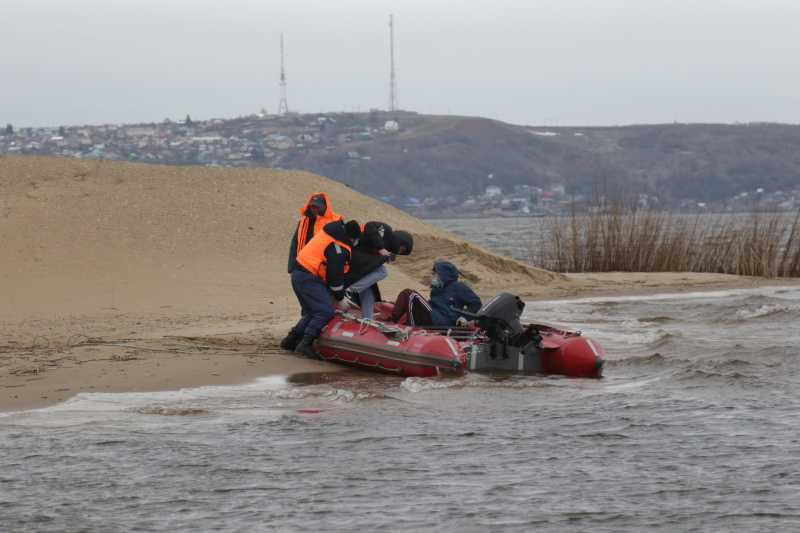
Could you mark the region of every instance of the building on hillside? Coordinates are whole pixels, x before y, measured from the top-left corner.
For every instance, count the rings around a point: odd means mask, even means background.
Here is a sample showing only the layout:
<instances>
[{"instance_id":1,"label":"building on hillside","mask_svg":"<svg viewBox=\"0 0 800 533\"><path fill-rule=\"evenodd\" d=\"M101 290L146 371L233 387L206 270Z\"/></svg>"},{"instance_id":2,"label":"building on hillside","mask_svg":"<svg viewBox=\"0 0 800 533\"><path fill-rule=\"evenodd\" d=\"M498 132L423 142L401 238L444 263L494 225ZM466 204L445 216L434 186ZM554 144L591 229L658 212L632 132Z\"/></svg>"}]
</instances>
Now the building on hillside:
<instances>
[{"instance_id":1,"label":"building on hillside","mask_svg":"<svg viewBox=\"0 0 800 533\"><path fill-rule=\"evenodd\" d=\"M502 191L501 187L494 185L492 185L485 188L485 195L489 197L503 196L502 195Z\"/></svg>"}]
</instances>

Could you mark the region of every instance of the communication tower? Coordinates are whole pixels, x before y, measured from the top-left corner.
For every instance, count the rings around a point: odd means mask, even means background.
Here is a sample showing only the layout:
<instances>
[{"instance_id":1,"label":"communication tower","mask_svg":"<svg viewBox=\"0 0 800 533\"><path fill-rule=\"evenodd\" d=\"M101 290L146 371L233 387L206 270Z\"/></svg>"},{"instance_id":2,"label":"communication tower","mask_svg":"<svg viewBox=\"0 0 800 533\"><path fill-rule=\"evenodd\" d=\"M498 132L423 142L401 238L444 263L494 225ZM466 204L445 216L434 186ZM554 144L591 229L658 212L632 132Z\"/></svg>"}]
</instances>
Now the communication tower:
<instances>
[{"instance_id":1,"label":"communication tower","mask_svg":"<svg viewBox=\"0 0 800 533\"><path fill-rule=\"evenodd\" d=\"M286 85L284 69L284 56L283 39L283 35L281 32L281 72L280 77L281 97L278 108L278 116L284 116L289 113L287 100L286 97Z\"/></svg>"},{"instance_id":2,"label":"communication tower","mask_svg":"<svg viewBox=\"0 0 800 533\"><path fill-rule=\"evenodd\" d=\"M390 15L389 28L390 26L390 82L389 111L395 111L398 109L396 88L396 84L394 60L393 31L393 15Z\"/></svg>"}]
</instances>

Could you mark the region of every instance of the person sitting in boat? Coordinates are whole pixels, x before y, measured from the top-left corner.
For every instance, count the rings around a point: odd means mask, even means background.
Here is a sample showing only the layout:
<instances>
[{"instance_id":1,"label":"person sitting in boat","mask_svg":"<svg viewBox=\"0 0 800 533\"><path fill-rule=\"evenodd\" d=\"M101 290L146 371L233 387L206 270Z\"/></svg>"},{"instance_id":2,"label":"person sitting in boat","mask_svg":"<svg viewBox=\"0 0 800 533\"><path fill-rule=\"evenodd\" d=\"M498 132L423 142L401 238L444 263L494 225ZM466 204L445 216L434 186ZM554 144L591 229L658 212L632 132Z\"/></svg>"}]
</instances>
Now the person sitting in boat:
<instances>
[{"instance_id":1,"label":"person sitting in boat","mask_svg":"<svg viewBox=\"0 0 800 533\"><path fill-rule=\"evenodd\" d=\"M374 315L374 303L382 298L377 283L387 277L389 273L385 263L393 260L398 255L409 255L413 248L413 238L410 233L400 230L395 231L386 223L376 221L366 222L362 229L362 234L357 244L353 247L349 270L344 277L346 288L345 298L351 306L361 308L362 318L372 319Z\"/></svg>"},{"instance_id":2,"label":"person sitting in boat","mask_svg":"<svg viewBox=\"0 0 800 533\"><path fill-rule=\"evenodd\" d=\"M412 289L405 289L397 296L392 314L388 317L387 321L399 323L405 315L405 323L416 326L465 326L469 322L466 318L450 308L468 311L475 314L482 306L481 299L464 283L458 280L460 273L453 263L446 261L439 261L434 264L431 274L431 296L427 301L420 293Z\"/></svg>"},{"instance_id":3,"label":"person sitting in boat","mask_svg":"<svg viewBox=\"0 0 800 533\"><path fill-rule=\"evenodd\" d=\"M349 311L349 305L344 299L344 275L348 270L351 257L351 247L360 238L361 230L359 222L339 220L327 223L297 255L297 264L291 275L292 287L301 307L301 318L280 343L282 349L295 351L315 359L319 359L312 346L313 341L318 337L323 328L335 315L333 299L337 301L337 307L344 312Z\"/></svg>"},{"instance_id":4,"label":"person sitting in boat","mask_svg":"<svg viewBox=\"0 0 800 533\"><path fill-rule=\"evenodd\" d=\"M325 193L318 192L310 195L304 206L300 208L301 218L291 241L288 260L288 273L292 273L296 265L296 256L313 237L317 233L322 229L325 224L333 221L342 219L342 216L333 212L330 208L329 199Z\"/></svg>"}]
</instances>

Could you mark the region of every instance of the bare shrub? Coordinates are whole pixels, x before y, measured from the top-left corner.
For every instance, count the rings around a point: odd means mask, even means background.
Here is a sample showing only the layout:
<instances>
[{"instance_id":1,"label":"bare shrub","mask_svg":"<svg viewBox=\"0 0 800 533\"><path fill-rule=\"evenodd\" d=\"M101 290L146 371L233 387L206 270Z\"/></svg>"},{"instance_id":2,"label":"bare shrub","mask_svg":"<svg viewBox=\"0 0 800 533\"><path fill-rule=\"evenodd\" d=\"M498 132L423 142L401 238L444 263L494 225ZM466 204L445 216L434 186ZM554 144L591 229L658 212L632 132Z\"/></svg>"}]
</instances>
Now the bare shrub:
<instances>
[{"instance_id":1,"label":"bare shrub","mask_svg":"<svg viewBox=\"0 0 800 533\"><path fill-rule=\"evenodd\" d=\"M800 277L800 215L756 211L748 213L723 215L678 215L649 211L640 211L620 199L580 214L574 210L569 217L552 217L542 226L542 249L536 254L530 254L535 266L559 272L702 272L764 277Z\"/></svg>"}]
</instances>

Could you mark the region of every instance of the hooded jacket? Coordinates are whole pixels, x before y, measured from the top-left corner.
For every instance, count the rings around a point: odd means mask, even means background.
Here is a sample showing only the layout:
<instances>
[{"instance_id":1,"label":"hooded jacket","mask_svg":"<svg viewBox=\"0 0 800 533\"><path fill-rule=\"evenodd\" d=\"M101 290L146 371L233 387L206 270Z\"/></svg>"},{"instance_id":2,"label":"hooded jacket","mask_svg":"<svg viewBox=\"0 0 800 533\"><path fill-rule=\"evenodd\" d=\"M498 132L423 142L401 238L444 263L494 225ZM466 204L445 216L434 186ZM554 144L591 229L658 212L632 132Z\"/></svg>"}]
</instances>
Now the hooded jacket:
<instances>
[{"instance_id":1,"label":"hooded jacket","mask_svg":"<svg viewBox=\"0 0 800 533\"><path fill-rule=\"evenodd\" d=\"M348 287L372 271L389 261L390 257L378 254L380 250L385 249L392 254L409 255L413 248L413 238L408 232L400 230L395 231L386 223L376 221L366 222L362 229L362 234L357 244L353 249L350 270L345 276L345 282ZM376 283L372 288L377 301L381 299L379 288ZM407 250L400 254L400 246L405 246Z\"/></svg>"},{"instance_id":2,"label":"hooded jacket","mask_svg":"<svg viewBox=\"0 0 800 533\"><path fill-rule=\"evenodd\" d=\"M399 254L400 246L405 246L407 250L401 255L409 255L413 247L413 238L406 231L394 231L387 223L372 221L365 224L362 228L362 234L357 244L353 249L353 254L350 271L345 279L348 285L354 283L359 279L387 262L391 257L378 254L380 250L384 249L393 254Z\"/></svg>"},{"instance_id":3,"label":"hooded jacket","mask_svg":"<svg viewBox=\"0 0 800 533\"><path fill-rule=\"evenodd\" d=\"M326 194L322 192L311 193L308 198L304 206L299 209L301 217L291 242L288 260L288 272L291 273L294 269L296 265L296 256L313 236L320 231L325 224L333 221L342 219L342 216L332 211L330 207L330 202ZM318 195L322 197L325 203L321 215L316 218L310 208L310 204L313 197Z\"/></svg>"},{"instance_id":4,"label":"hooded jacket","mask_svg":"<svg viewBox=\"0 0 800 533\"><path fill-rule=\"evenodd\" d=\"M446 261L441 261L434 264L434 271L439 275L443 286L432 288L429 302L432 308L431 313L431 319L434 326L453 326L461 315L449 309L454 308L476 313L482 306L482 300L464 283L457 280L460 273L453 263Z\"/></svg>"},{"instance_id":5,"label":"hooded jacket","mask_svg":"<svg viewBox=\"0 0 800 533\"><path fill-rule=\"evenodd\" d=\"M368 246L376 251L384 249L393 254L400 254L399 250L401 246L406 246L406 251L401 255L409 255L413 247L413 239L409 233L404 231L394 231L391 226L385 223L376 221L372 221L366 223L362 229L362 235L359 241L359 245Z\"/></svg>"}]
</instances>

